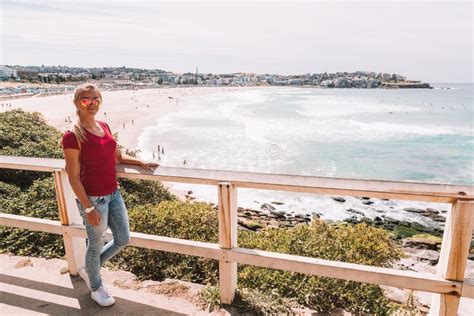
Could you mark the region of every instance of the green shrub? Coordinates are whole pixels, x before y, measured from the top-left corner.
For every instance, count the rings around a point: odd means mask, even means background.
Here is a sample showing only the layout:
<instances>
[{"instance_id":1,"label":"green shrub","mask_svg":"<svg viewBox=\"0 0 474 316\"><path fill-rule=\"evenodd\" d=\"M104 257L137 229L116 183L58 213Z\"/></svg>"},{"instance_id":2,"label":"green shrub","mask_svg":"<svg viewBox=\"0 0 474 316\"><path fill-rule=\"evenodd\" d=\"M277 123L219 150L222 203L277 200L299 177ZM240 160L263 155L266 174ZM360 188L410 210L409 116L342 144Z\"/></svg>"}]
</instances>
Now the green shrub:
<instances>
[{"instance_id":1,"label":"green shrub","mask_svg":"<svg viewBox=\"0 0 474 316\"><path fill-rule=\"evenodd\" d=\"M158 204L163 201L170 201L177 200L177 197L173 194L161 183L157 181L149 180L135 180L120 178L118 181L121 188L121 192L125 203L128 209L131 209L137 206L149 204Z\"/></svg>"},{"instance_id":2,"label":"green shrub","mask_svg":"<svg viewBox=\"0 0 474 316\"><path fill-rule=\"evenodd\" d=\"M220 300L220 288L217 286L207 286L201 290L198 295L198 303L202 309L204 309L210 312L211 312L220 308L221 307Z\"/></svg>"},{"instance_id":3,"label":"green shrub","mask_svg":"<svg viewBox=\"0 0 474 316\"><path fill-rule=\"evenodd\" d=\"M47 124L41 114L37 112L30 113L18 109L13 110L0 113L0 155L33 157L48 158L62 158L63 156L59 143L62 135L60 131ZM0 169L0 181L14 184L23 189L31 185L34 180L39 179L45 179L51 175L47 173L31 171L3 169Z\"/></svg>"},{"instance_id":4,"label":"green shrub","mask_svg":"<svg viewBox=\"0 0 474 316\"><path fill-rule=\"evenodd\" d=\"M385 231L363 224L345 227L335 227L318 220L312 222L308 225L298 225L293 229L267 228L257 232L243 231L239 232L239 247L252 248L275 252L339 261L364 264L383 267L389 267L396 260L402 257L402 253L393 243ZM379 286L349 281L345 281L296 273L244 265L239 265L239 286L257 289L265 293L275 292L284 297L296 298L299 303L316 310L326 312L338 307L344 308L353 312L367 312L379 314L387 314L390 308L389 301L383 295L382 290Z\"/></svg>"},{"instance_id":5,"label":"green shrub","mask_svg":"<svg viewBox=\"0 0 474 316\"><path fill-rule=\"evenodd\" d=\"M291 307L301 307L301 306L290 300L272 293L263 293L257 290L244 288L245 289L237 289L231 306L230 314L271 315L295 315ZM210 312L217 310L224 306L220 302L220 290L218 286L207 286L199 292L198 303L202 308ZM226 306L227 310L230 306Z\"/></svg>"},{"instance_id":6,"label":"green shrub","mask_svg":"<svg viewBox=\"0 0 474 316\"><path fill-rule=\"evenodd\" d=\"M0 181L0 203L5 202L9 199L18 196L21 192L20 188L12 184L5 183ZM4 209L2 208L0 208L0 209Z\"/></svg>"},{"instance_id":7,"label":"green shrub","mask_svg":"<svg viewBox=\"0 0 474 316\"><path fill-rule=\"evenodd\" d=\"M193 203L178 201L163 201L158 206L146 205L139 206L129 210L130 226L131 231L157 235L191 240L218 243L218 223L216 213L208 203ZM143 279L163 280L165 278L179 278L184 280L206 284L217 284L218 266L217 261L197 257L146 249L128 247L112 260L113 266L131 271Z\"/></svg>"},{"instance_id":8,"label":"green shrub","mask_svg":"<svg viewBox=\"0 0 474 316\"><path fill-rule=\"evenodd\" d=\"M53 180L51 175L49 179L35 180L31 186L24 192L20 192L19 188L11 189L13 187L0 182L0 188L11 188L10 193L15 193L7 198L2 198L0 204L3 213L27 216L44 219L59 220L59 216L56 199ZM61 235L39 232L23 229L9 228L0 226L0 252L7 253L12 253L16 255L27 256L34 256L50 258L54 257L59 258L64 256L63 240Z\"/></svg>"}]
</instances>

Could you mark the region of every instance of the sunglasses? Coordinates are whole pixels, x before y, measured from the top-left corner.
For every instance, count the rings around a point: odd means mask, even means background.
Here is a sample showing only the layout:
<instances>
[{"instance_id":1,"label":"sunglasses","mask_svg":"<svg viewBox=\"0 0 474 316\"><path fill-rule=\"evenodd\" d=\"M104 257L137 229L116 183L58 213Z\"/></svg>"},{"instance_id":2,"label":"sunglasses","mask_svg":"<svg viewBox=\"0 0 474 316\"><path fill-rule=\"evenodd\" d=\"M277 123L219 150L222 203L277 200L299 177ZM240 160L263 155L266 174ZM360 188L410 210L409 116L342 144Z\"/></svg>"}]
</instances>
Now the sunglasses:
<instances>
[{"instance_id":1,"label":"sunglasses","mask_svg":"<svg viewBox=\"0 0 474 316\"><path fill-rule=\"evenodd\" d=\"M80 99L80 104L83 106L87 106L92 105L90 104L97 106L95 105L100 105L102 101L101 100L100 98L92 98L92 99L85 97L84 97Z\"/></svg>"}]
</instances>

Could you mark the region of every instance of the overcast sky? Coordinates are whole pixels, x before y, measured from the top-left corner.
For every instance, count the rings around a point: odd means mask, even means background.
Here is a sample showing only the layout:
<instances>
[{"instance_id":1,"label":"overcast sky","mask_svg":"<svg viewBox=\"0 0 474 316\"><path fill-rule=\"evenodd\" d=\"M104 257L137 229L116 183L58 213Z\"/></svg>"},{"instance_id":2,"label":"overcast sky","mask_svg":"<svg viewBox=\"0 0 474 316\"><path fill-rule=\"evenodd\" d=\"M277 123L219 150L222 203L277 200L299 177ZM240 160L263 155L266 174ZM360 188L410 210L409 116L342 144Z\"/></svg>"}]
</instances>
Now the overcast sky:
<instances>
[{"instance_id":1,"label":"overcast sky","mask_svg":"<svg viewBox=\"0 0 474 316\"><path fill-rule=\"evenodd\" d=\"M161 69L178 72L194 72L197 65L200 72L223 73L244 72L293 74L363 70L404 74L409 78L432 82L473 82L473 6L471 1L360 1L266 2L232 2L228 1L210 2L195 1L191 2L109 1L1 1L1 41L0 64L38 65L101 66L122 66Z\"/></svg>"}]
</instances>

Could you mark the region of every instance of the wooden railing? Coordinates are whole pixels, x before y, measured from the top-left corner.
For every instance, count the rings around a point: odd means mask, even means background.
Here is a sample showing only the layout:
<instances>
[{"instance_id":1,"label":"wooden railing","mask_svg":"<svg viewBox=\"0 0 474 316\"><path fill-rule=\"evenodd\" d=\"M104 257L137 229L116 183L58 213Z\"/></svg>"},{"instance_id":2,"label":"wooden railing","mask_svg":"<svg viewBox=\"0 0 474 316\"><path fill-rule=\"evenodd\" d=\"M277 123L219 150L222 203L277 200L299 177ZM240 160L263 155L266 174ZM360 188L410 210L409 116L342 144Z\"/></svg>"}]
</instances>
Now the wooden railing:
<instances>
[{"instance_id":1,"label":"wooden railing","mask_svg":"<svg viewBox=\"0 0 474 316\"><path fill-rule=\"evenodd\" d=\"M341 179L318 177L279 175L273 174L161 167L152 172L126 165L117 165L117 177L136 179L143 179L211 185L218 187L219 212L219 244L178 239L132 232L130 245L146 248L214 259L219 261L219 276L221 303L232 303L237 283L237 263L245 264L314 275L423 291L433 293L431 308L431 315L456 315L461 297L474 298L474 280L463 280L474 223L474 186L466 186L367 180ZM448 209L437 274L422 273L326 260L243 248L237 246L237 188L247 188L325 194L330 194L451 203L453 208ZM78 267L84 265L86 232L75 203L75 197L68 180L63 160L4 156L0 156L0 168L53 172L61 222L0 213L0 225L15 227L63 235L67 260L70 273L76 276Z\"/></svg>"}]
</instances>

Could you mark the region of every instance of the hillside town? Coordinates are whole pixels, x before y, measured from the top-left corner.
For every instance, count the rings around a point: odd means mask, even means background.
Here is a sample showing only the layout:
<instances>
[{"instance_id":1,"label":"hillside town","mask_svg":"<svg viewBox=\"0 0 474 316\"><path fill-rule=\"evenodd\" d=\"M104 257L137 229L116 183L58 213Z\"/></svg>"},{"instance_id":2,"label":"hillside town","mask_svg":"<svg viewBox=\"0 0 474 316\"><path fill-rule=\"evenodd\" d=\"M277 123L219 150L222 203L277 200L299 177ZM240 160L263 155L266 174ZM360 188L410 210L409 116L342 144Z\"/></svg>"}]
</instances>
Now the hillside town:
<instances>
[{"instance_id":1,"label":"hillside town","mask_svg":"<svg viewBox=\"0 0 474 316\"><path fill-rule=\"evenodd\" d=\"M243 73L217 74L199 72L197 67L195 72L179 73L171 72L158 69L146 69L122 67L105 67L89 68L62 66L23 66L1 65L0 70L0 81L12 83L0 85L0 96L47 94L63 93L74 90L78 84L86 81L98 84L103 90L137 89L182 86L281 86L327 88L359 88L364 89L387 88L432 88L428 83L408 79L400 74L379 73L366 71L325 73L292 75Z\"/></svg>"}]
</instances>

